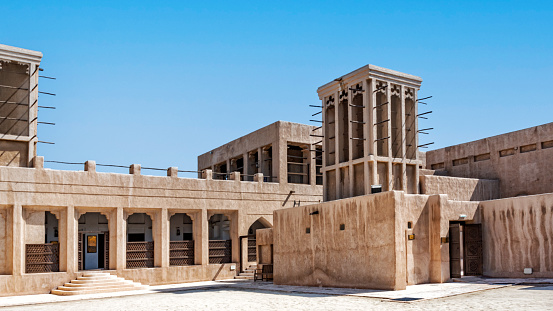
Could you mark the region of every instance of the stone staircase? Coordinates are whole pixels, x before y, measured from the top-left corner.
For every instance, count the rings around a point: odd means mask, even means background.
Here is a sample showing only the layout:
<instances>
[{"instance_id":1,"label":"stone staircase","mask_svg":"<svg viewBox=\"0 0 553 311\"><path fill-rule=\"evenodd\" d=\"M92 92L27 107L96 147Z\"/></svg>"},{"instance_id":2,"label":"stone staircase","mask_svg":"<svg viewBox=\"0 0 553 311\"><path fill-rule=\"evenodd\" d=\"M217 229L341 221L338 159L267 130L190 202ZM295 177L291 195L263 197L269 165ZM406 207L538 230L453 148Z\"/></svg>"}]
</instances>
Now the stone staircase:
<instances>
[{"instance_id":1,"label":"stone staircase","mask_svg":"<svg viewBox=\"0 0 553 311\"><path fill-rule=\"evenodd\" d=\"M244 270L245 271L239 274L240 275L235 276L235 279L246 279L253 280L255 271L257 269L257 265L250 265L249 267Z\"/></svg>"},{"instance_id":2,"label":"stone staircase","mask_svg":"<svg viewBox=\"0 0 553 311\"><path fill-rule=\"evenodd\" d=\"M89 294L136 290L148 289L148 286L118 277L107 272L93 271L95 272L86 272L81 276L74 280L59 287L51 292L52 294L61 295L70 295Z\"/></svg>"}]
</instances>

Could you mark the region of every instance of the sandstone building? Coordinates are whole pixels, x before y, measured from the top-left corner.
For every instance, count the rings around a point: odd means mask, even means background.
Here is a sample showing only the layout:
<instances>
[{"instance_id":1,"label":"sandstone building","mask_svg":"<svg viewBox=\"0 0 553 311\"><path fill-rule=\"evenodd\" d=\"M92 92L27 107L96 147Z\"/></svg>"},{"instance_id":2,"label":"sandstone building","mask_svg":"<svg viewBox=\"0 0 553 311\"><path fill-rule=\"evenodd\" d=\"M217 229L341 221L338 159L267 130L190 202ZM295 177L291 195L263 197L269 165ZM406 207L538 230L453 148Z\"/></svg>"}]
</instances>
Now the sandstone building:
<instances>
[{"instance_id":1,"label":"sandstone building","mask_svg":"<svg viewBox=\"0 0 553 311\"><path fill-rule=\"evenodd\" d=\"M424 153L418 152L418 118L425 114L419 113L417 92L422 80L417 77L373 66L367 65L320 87L317 91L322 102L323 126L323 163L325 203L274 211L274 229L264 229L263 236L273 236L263 242L274 246L274 279L277 284L388 289L402 289L411 284L448 281L452 277L467 275L484 275L494 277L553 277L553 167L553 123ZM387 192L373 194L375 187Z\"/></svg>"},{"instance_id":2,"label":"sandstone building","mask_svg":"<svg viewBox=\"0 0 553 311\"><path fill-rule=\"evenodd\" d=\"M553 277L553 194L550 165L553 155L553 123L425 153L419 152L418 129L418 93L422 78L368 64L319 88L321 127L279 121L198 156L198 178L182 178L179 174L190 173L171 166L164 177L144 175L150 169L133 163L126 174L96 172L97 162L87 161L76 171L44 169L44 158L36 155L40 62L43 54L0 44L0 240L0 295L47 293L58 287L61 293L76 293L76 285L61 286L96 269L142 284L161 284L233 278L254 264L273 264L275 283L282 284L397 289L423 282L444 282L455 276L478 275L509 277Z\"/></svg>"}]
</instances>

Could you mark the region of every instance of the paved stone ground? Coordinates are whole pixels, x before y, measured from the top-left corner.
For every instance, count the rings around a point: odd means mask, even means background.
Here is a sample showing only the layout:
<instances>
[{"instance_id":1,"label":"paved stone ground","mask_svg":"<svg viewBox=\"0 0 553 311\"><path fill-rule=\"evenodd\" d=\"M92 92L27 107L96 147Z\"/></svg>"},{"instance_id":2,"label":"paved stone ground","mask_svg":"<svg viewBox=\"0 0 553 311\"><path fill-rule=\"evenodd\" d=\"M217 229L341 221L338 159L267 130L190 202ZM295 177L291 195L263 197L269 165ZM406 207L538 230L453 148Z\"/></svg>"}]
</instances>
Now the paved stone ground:
<instances>
[{"instance_id":1,"label":"paved stone ground","mask_svg":"<svg viewBox=\"0 0 553 311\"><path fill-rule=\"evenodd\" d=\"M435 309L439 310L474 309L504 310L508 309L525 310L553 310L553 279L503 279L465 278L456 282L440 284L425 284L410 286L404 291L392 291L275 285L270 282L258 282L231 280L214 282L203 282L153 286L146 290L73 296L39 295L0 297L0 306L2 310L11 310L13 306L18 310L59 310L83 308L87 310L180 310L186 308L197 310L208 310L219 308L230 310L282 310L332 310L336 309L353 310L363 309L412 310Z\"/></svg>"},{"instance_id":2,"label":"paved stone ground","mask_svg":"<svg viewBox=\"0 0 553 311\"><path fill-rule=\"evenodd\" d=\"M331 295L327 295L312 293L293 293L221 287L217 288L147 294L97 299L93 299L33 305L1 308L4 310L88 310L131 310L135 311L146 310L182 310L186 309L201 310L346 310L499 310L553 310L553 285L517 285L443 298L422 300L408 303L396 302L386 299L363 297Z\"/></svg>"}]
</instances>

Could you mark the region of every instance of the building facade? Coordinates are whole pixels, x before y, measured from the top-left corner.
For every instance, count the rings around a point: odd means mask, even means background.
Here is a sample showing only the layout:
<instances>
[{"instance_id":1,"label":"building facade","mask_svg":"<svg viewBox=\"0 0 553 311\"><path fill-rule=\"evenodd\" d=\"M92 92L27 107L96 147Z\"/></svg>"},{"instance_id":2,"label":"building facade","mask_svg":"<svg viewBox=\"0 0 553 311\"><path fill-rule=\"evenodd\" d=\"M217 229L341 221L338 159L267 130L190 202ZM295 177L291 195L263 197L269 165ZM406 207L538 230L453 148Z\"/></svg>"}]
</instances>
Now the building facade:
<instances>
[{"instance_id":1,"label":"building facade","mask_svg":"<svg viewBox=\"0 0 553 311\"><path fill-rule=\"evenodd\" d=\"M322 202L322 186L317 185L319 165L306 148L311 144L313 127L285 122L279 122L245 136L249 144L232 142L199 157L198 164L215 159L226 159L228 164L223 175L218 162L200 167L198 178L181 178L177 167L167 168L167 177L143 175L144 168L137 164L129 165L129 174L97 173L95 161L82 162L82 171L63 171L44 168L44 158L36 155L38 111L38 76L41 53L2 45L0 49L0 165L0 270L0 295L47 293L90 270L102 269L112 274L144 284L163 284L232 278L258 259L254 232L258 229L271 227L274 209ZM239 155L227 151L237 149Z\"/></svg>"}]
</instances>

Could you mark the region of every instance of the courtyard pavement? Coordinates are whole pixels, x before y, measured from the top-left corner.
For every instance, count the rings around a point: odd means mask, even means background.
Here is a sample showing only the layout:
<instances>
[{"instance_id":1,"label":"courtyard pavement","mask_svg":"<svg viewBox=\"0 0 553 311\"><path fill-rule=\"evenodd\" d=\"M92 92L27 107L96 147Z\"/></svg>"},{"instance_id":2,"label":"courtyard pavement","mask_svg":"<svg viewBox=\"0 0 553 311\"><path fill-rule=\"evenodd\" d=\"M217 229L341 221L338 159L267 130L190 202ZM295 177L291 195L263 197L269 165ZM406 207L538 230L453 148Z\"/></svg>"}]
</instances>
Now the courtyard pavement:
<instances>
[{"instance_id":1,"label":"courtyard pavement","mask_svg":"<svg viewBox=\"0 0 553 311\"><path fill-rule=\"evenodd\" d=\"M107 298L131 296L157 293L223 289L228 289L307 294L313 294L335 296L344 296L374 298L382 299L392 302L411 302L448 297L516 285L553 284L553 279L491 279L476 277L467 277L462 279L456 279L452 282L437 284L422 284L409 286L404 290L395 291L324 287L312 287L298 286L276 285L271 282L255 282L248 280L229 280L150 286L144 290L126 291L109 293L68 296L60 296L49 294L0 297L0 307L19 306L49 303L54 303Z\"/></svg>"}]
</instances>

